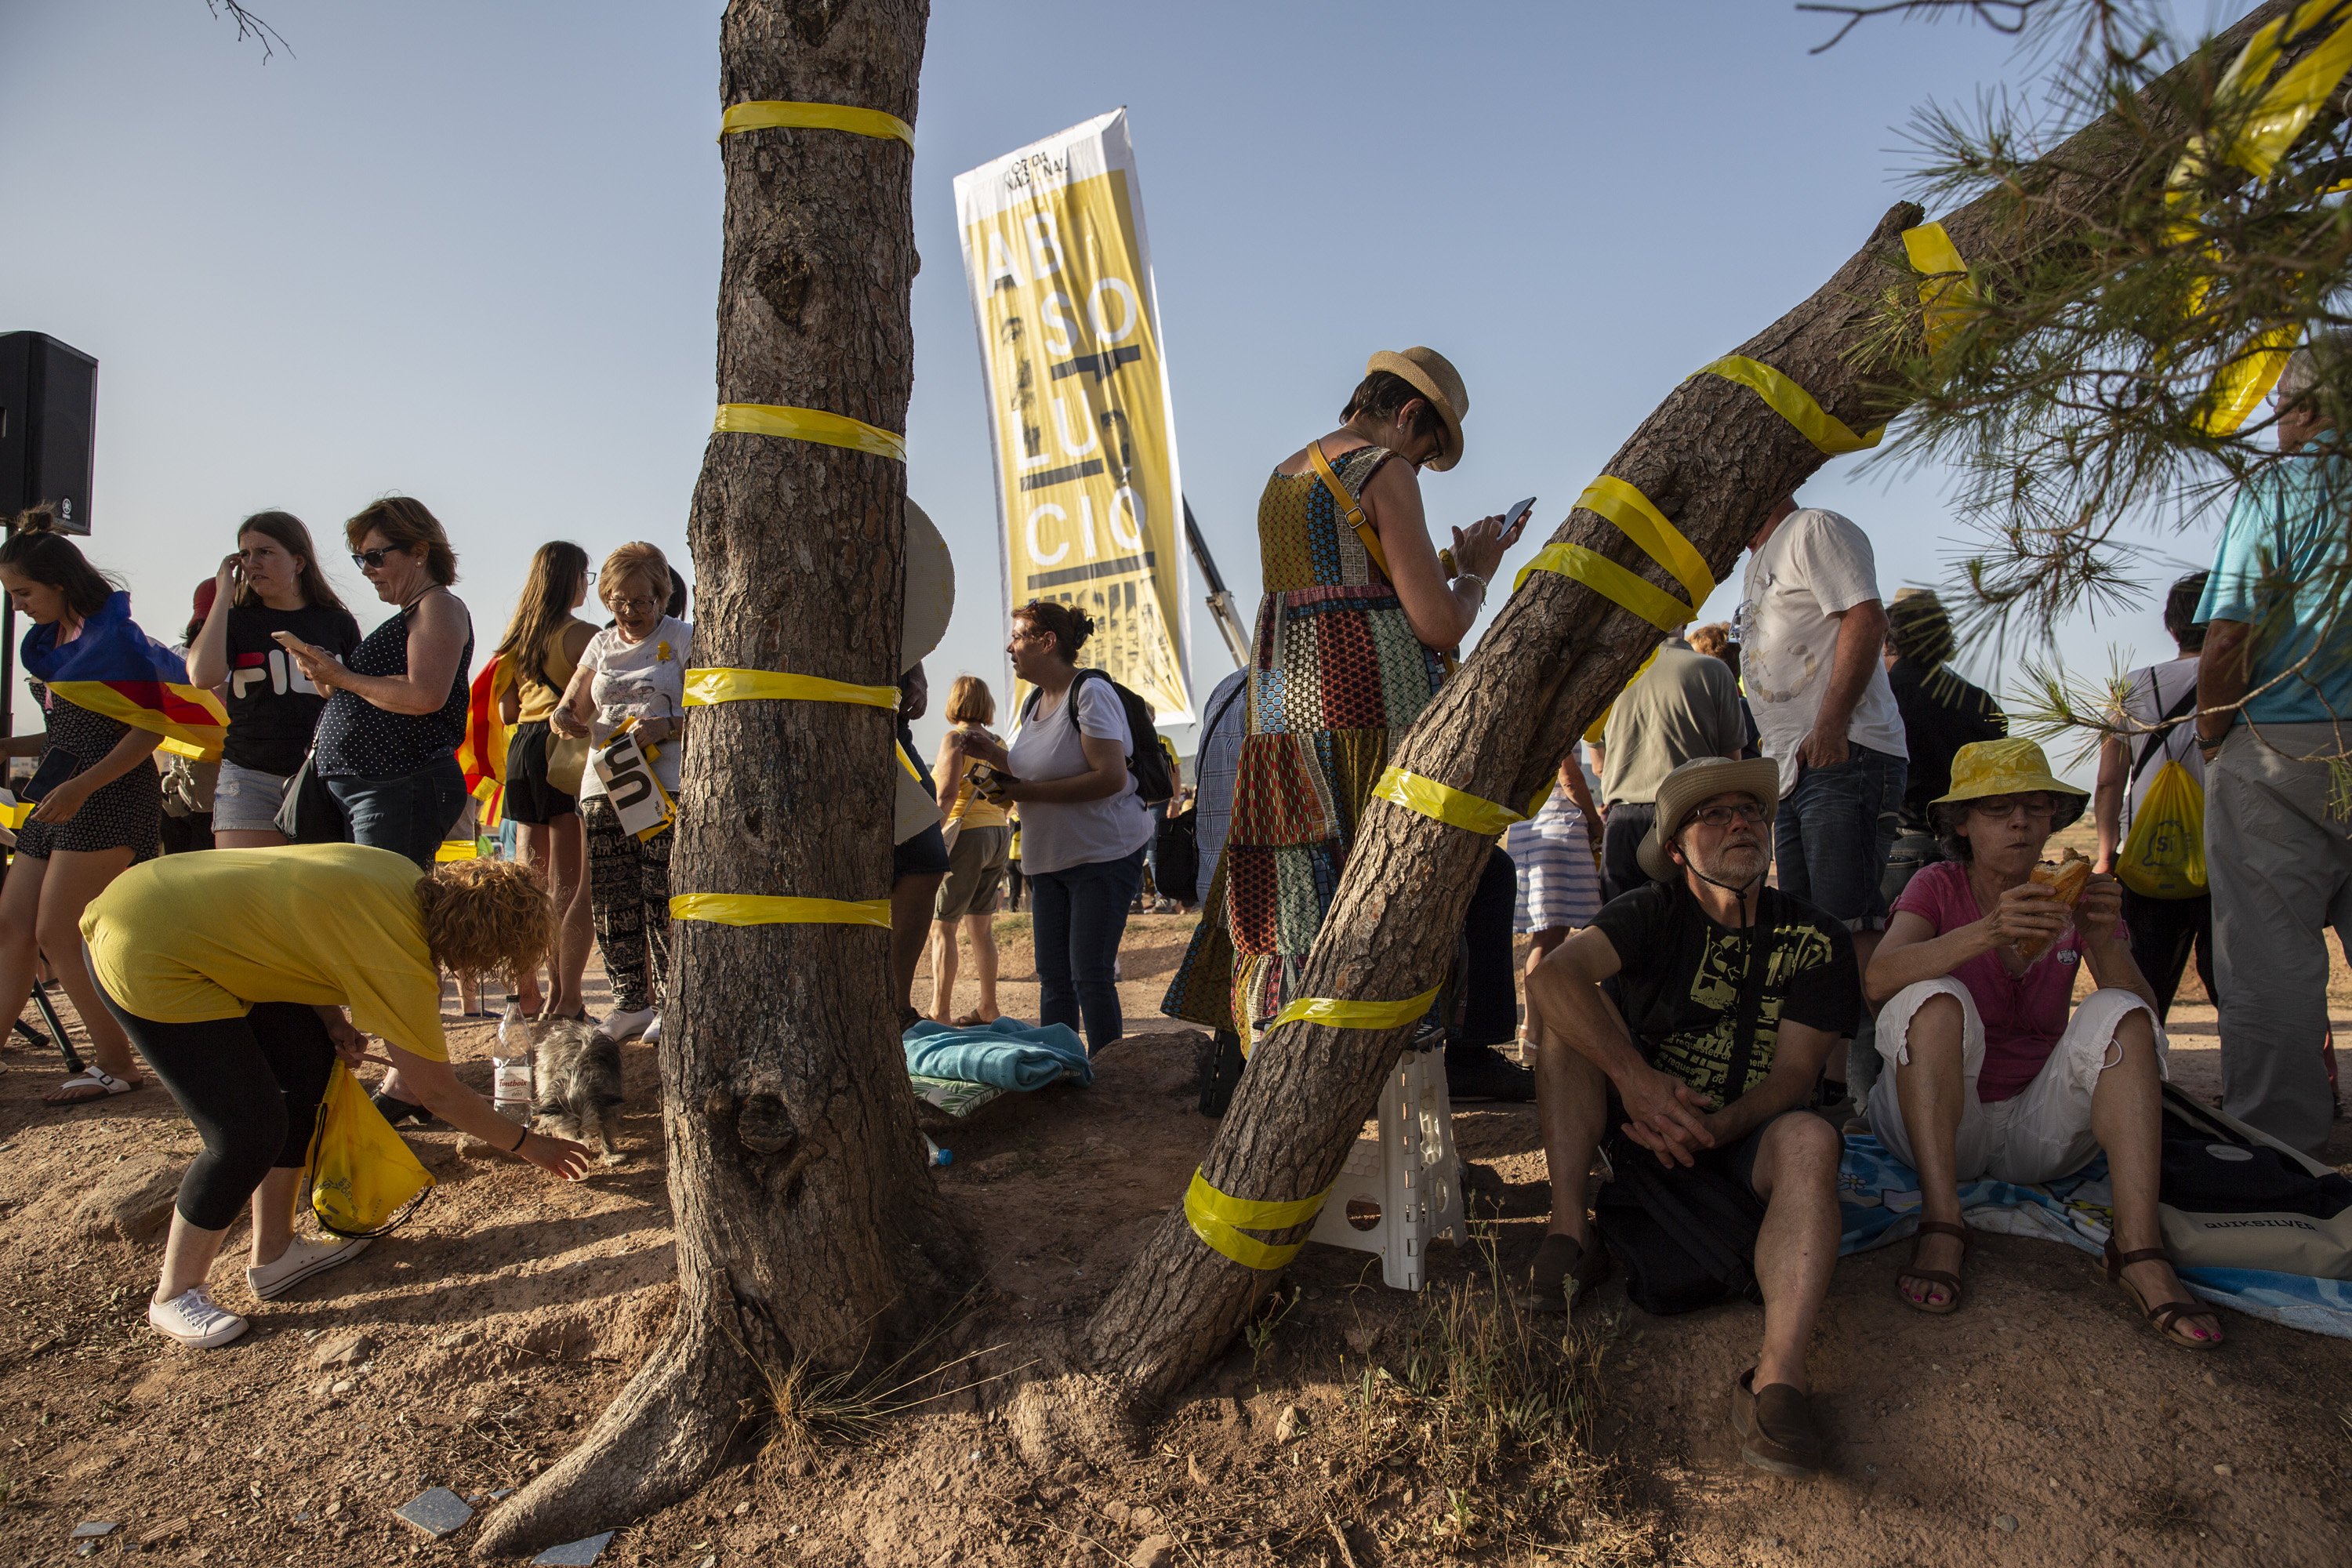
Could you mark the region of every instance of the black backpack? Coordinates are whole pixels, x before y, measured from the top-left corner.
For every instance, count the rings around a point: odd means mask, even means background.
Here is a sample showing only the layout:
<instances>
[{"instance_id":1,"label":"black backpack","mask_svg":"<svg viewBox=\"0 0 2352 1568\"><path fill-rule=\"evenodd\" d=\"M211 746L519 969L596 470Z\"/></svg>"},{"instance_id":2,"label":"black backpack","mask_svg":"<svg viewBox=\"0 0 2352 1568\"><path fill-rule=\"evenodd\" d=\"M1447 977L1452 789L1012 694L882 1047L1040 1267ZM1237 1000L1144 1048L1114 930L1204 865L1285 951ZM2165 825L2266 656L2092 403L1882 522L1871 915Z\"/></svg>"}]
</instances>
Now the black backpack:
<instances>
[{"instance_id":1,"label":"black backpack","mask_svg":"<svg viewBox=\"0 0 2352 1568\"><path fill-rule=\"evenodd\" d=\"M1124 708L1133 748L1127 756L1128 768L1136 782L1139 799L1147 805L1163 805L1174 795L1174 784L1165 751L1161 748L1149 707L1143 699L1098 668L1079 668L1065 698L1064 710L1074 728L1077 722L1076 706L1081 683L1095 678L1107 682ZM1033 715L1043 693L1033 690L1022 716L1025 724Z\"/></svg>"}]
</instances>

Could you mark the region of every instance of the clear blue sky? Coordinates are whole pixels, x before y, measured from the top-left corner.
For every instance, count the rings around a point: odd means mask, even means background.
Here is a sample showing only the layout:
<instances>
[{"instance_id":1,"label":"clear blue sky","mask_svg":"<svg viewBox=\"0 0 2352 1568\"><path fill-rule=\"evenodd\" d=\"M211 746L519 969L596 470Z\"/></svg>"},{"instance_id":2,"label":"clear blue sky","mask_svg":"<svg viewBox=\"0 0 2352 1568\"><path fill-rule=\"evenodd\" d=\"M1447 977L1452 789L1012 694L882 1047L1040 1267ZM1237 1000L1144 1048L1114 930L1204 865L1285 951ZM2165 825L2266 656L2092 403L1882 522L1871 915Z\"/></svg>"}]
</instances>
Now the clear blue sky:
<instances>
[{"instance_id":1,"label":"clear blue sky","mask_svg":"<svg viewBox=\"0 0 2352 1568\"><path fill-rule=\"evenodd\" d=\"M258 1L292 47L268 61L194 0L0 4L1 203L0 330L46 330L101 360L93 556L129 581L144 624L166 637L248 511L282 505L338 541L341 518L393 489L423 498L450 528L481 639L495 640L535 545L567 536L596 553L635 537L677 551L710 416L720 202L716 4ZM933 11L917 135L917 387L909 424L909 488L950 537L964 591L931 678L1002 673L994 508L978 363L949 188L956 173L1111 107L1129 106L1150 228L1187 491L1247 616L1257 595L1254 506L1268 466L1327 426L1370 350L1427 342L1455 360L1471 390L1466 460L1423 483L1433 522L1465 521L1534 490L1541 537L1645 411L1680 378L1811 291L1904 191L1904 124L1929 99L1957 103L2022 73L2008 42L1976 26L1878 24L1814 58L1824 26L1780 0L1339 5L942 0ZM1939 581L1958 539L1937 474L1857 478L1843 458L1804 493L1856 518L1876 541L1883 587ZM2114 646L2154 657L2163 641L2152 608L2107 625L2066 628L2071 660L2098 674ZM1198 609L1193 668L1203 688L1232 666ZM2170 542L2175 555L2202 561L2203 537Z\"/></svg>"}]
</instances>

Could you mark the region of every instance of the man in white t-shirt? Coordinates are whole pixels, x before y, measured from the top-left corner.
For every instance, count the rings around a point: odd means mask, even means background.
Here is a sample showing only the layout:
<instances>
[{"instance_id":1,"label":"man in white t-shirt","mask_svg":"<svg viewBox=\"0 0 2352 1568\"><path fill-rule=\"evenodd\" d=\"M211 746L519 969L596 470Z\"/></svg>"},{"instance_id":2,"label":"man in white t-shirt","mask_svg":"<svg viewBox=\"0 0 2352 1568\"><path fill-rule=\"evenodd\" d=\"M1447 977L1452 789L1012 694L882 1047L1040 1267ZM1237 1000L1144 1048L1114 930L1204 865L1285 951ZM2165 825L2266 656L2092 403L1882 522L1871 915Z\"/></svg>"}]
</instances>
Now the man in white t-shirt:
<instances>
[{"instance_id":1,"label":"man in white t-shirt","mask_svg":"<svg viewBox=\"0 0 2352 1568\"><path fill-rule=\"evenodd\" d=\"M1775 855L1780 890L1836 918L1853 933L1858 968L1865 971L1888 917L1880 882L1897 831L1907 768L1906 733L1881 657L1888 625L1875 577L1874 555L1867 535L1847 517L1822 509L1800 509L1790 497L1776 504L1751 542L1740 610L1743 684L1768 757L1780 764L1782 796L1775 825ZM1849 1051L1849 1079L1857 1098L1875 1075L1878 1057L1864 1011L1864 1024Z\"/></svg>"},{"instance_id":2,"label":"man in white t-shirt","mask_svg":"<svg viewBox=\"0 0 2352 1568\"><path fill-rule=\"evenodd\" d=\"M2147 790L2168 762L2178 763L2202 791L2206 763L2196 742L2193 720L2204 629L2193 620L2210 574L2200 570L2179 580L2168 593L2162 620L2179 654L2173 660L2134 670L2126 678L2119 718L2126 732L2104 739L2094 803L2099 874L2112 873ZM2209 997L2219 998L2214 976L2211 900L2210 891L2186 898L2145 897L2126 883L2122 889L2123 919L2134 958L2155 991L2159 1022L2166 1017L2192 952Z\"/></svg>"}]
</instances>

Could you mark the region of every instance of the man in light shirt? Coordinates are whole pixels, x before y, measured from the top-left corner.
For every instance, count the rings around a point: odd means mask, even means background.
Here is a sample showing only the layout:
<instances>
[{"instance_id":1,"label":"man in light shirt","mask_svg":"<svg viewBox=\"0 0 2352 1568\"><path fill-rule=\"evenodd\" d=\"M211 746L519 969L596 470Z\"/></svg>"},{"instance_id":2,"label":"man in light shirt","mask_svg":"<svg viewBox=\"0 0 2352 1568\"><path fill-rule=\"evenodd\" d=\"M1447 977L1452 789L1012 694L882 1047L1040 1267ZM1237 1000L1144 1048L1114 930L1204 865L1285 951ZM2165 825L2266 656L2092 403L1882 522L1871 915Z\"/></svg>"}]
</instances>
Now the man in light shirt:
<instances>
[{"instance_id":1,"label":"man in light shirt","mask_svg":"<svg viewBox=\"0 0 2352 1568\"><path fill-rule=\"evenodd\" d=\"M1780 764L1782 801L1774 827L1780 888L1840 921L1853 935L1858 966L1865 971L1888 919L1881 879L1896 834L1907 769L1907 735L1881 657L1888 628L1868 536L1848 518L1784 499L1774 507L1751 542L1740 609L1743 682L1767 757ZM1865 1011L1843 1075L1858 1099L1876 1076L1877 1054ZM1833 1098L1842 1092L1838 1061L1829 1067Z\"/></svg>"}]
</instances>

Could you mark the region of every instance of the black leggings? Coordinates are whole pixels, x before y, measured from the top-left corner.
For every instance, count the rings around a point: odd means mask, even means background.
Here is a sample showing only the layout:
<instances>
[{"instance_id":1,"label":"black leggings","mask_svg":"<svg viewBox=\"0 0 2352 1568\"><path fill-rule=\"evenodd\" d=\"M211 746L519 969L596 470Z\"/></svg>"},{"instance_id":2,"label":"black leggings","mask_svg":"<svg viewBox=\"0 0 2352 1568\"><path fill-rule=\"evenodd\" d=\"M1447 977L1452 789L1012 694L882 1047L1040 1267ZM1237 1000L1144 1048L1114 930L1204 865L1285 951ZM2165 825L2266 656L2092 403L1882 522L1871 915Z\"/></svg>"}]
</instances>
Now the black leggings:
<instances>
[{"instance_id":1,"label":"black leggings","mask_svg":"<svg viewBox=\"0 0 2352 1568\"><path fill-rule=\"evenodd\" d=\"M271 1169L302 1167L335 1055L322 1018L308 1005L256 1003L247 1016L194 1023L162 1023L131 1015L109 998L107 1005L146 1061L195 1125L205 1145L184 1177L177 1198L177 1213L191 1225L205 1230L226 1230Z\"/></svg>"},{"instance_id":2,"label":"black leggings","mask_svg":"<svg viewBox=\"0 0 2352 1568\"><path fill-rule=\"evenodd\" d=\"M1517 893L1516 864L1499 847L1489 852L1465 916L1466 955L1460 981L1464 1002L1460 1027L1450 1043L1463 1049L1489 1047L1513 1040L1517 1029L1517 1007L1512 927Z\"/></svg>"}]
</instances>

